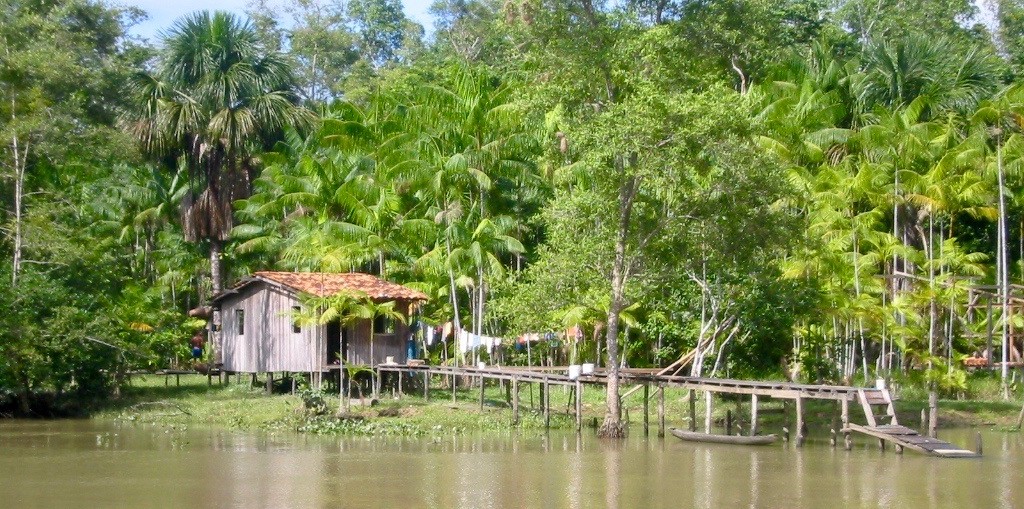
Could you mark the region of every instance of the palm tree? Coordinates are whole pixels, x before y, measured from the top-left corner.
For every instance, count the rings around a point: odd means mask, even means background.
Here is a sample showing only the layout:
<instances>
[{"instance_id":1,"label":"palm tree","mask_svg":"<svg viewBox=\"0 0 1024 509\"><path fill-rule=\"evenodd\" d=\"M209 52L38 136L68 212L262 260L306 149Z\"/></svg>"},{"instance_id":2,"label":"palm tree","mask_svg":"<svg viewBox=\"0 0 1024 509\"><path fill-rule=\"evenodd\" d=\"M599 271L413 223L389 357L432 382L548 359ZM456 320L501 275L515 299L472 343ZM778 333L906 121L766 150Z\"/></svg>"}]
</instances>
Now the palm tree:
<instances>
[{"instance_id":1,"label":"palm tree","mask_svg":"<svg viewBox=\"0 0 1024 509\"><path fill-rule=\"evenodd\" d=\"M994 173L998 190L998 209L997 284L999 291L1002 310L1002 369L1001 374L1004 398L1009 399L1008 371L1009 355L1009 276L1010 268L1007 238L1008 234L1007 191L1006 177L1008 168L1020 169L1024 155L1024 139L1020 131L1019 119L1024 110L1024 88L1014 84L1002 91L991 100L983 102L972 119L980 131L974 138L981 147L992 147L987 151L995 160L988 159L989 174ZM1006 159L1006 154L1017 154L1016 158Z\"/></svg>"},{"instance_id":2,"label":"palm tree","mask_svg":"<svg viewBox=\"0 0 1024 509\"><path fill-rule=\"evenodd\" d=\"M146 151L157 157L183 160L189 169L193 188L183 201L181 216L186 239L193 242L208 241L212 289L215 294L222 289L221 252L233 225L232 202L247 196L258 166L253 157L267 139L288 125L304 126L312 120L310 112L297 106L294 80L286 59L279 53L265 47L252 24L228 13L203 11L181 18L166 34L154 74L140 73L133 81L136 109L126 121L129 129Z\"/></svg>"}]
</instances>

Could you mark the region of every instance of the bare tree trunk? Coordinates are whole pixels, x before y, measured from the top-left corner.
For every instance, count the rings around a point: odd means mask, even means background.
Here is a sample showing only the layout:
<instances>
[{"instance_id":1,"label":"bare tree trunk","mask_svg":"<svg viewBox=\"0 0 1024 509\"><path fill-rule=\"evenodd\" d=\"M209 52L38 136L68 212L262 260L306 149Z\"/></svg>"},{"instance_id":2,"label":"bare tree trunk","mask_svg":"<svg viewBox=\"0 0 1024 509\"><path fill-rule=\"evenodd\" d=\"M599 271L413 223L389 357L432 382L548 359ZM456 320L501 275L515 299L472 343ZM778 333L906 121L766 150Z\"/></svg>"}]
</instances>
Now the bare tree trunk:
<instances>
[{"instance_id":1,"label":"bare tree trunk","mask_svg":"<svg viewBox=\"0 0 1024 509\"><path fill-rule=\"evenodd\" d=\"M15 174L15 215L12 269L12 287L17 285L21 267L23 254L23 238L22 231L24 184L26 171L28 147L20 147L18 135L13 135L12 140L13 159Z\"/></svg>"},{"instance_id":2,"label":"bare tree trunk","mask_svg":"<svg viewBox=\"0 0 1024 509\"><path fill-rule=\"evenodd\" d=\"M603 423L598 435L605 438L621 438L625 436L625 430L621 421L621 404L619 393L618 333L620 313L625 306L625 284L627 279L626 250L632 206L639 184L636 177L630 176L619 189L619 219L611 281L611 301L607 318L606 344L608 355L608 367L609 372L606 395L606 411ZM621 160L618 164L625 164Z\"/></svg>"}]
</instances>

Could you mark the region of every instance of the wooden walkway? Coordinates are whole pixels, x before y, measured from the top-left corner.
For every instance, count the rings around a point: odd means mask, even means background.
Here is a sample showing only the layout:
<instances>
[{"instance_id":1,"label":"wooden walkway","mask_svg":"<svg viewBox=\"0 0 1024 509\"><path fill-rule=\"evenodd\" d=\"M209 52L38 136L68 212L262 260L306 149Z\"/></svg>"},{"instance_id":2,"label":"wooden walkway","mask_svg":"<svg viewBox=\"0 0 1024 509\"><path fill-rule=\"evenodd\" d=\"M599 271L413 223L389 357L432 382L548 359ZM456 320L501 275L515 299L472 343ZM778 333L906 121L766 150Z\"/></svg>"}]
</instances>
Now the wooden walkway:
<instances>
[{"instance_id":1,"label":"wooden walkway","mask_svg":"<svg viewBox=\"0 0 1024 509\"><path fill-rule=\"evenodd\" d=\"M920 435L917 431L900 425L890 425L864 426L851 423L847 427L853 431L859 432L894 444L898 447L906 447L929 455L950 458L976 458L981 456L973 451L962 449L945 441Z\"/></svg>"},{"instance_id":2,"label":"wooden walkway","mask_svg":"<svg viewBox=\"0 0 1024 509\"><path fill-rule=\"evenodd\" d=\"M845 447L849 450L852 446L849 433L858 432L878 439L881 447L886 441L895 444L898 452L904 447L934 456L945 457L977 457L976 453L962 449L943 441L922 436L912 429L899 425L893 400L888 390L883 388L804 384L784 382L659 375L648 369L632 369L619 372L620 383L643 386L643 415L645 433L648 425L648 404L651 399L657 400L658 436L665 436L664 388L688 389L689 431L696 431L695 395L699 390L704 396L704 433L711 433L713 422L712 418L713 394L722 393L750 396L750 436L758 435L758 409L759 397L795 401L795 445L802 445L806 437L805 400L826 400L839 402L841 411L840 429L844 436ZM484 380L500 380L512 382L514 422L518 422L518 395L520 383L541 383L545 422L549 421L548 388L553 385L570 387L575 404L576 428L580 429L582 418L582 385L606 386L609 376L608 371L599 369L592 373L570 379L567 368L528 368L512 366L493 366L484 368L423 365L382 365L376 366L378 389L382 373L397 373L399 395L402 390L403 375L418 373L426 375L423 379L424 396L429 394L429 375L479 380L481 409L484 403ZM850 403L860 407L865 416L866 426L850 423ZM452 396L454 401L456 385L452 383ZM650 387L655 387L656 395L650 395Z\"/></svg>"}]
</instances>

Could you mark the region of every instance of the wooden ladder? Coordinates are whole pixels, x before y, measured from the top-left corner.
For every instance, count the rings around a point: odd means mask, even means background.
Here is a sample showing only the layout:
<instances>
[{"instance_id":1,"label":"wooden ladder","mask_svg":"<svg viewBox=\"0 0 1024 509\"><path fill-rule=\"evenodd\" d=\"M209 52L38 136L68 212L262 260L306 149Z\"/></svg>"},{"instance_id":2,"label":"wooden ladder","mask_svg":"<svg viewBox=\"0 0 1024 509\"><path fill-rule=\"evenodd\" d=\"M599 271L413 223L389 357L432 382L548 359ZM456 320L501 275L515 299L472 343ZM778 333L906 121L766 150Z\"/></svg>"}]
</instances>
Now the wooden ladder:
<instances>
[{"instance_id":1,"label":"wooden ladder","mask_svg":"<svg viewBox=\"0 0 1024 509\"><path fill-rule=\"evenodd\" d=\"M878 420L887 420L886 424L899 425L892 399L888 389L870 390L858 389L858 398L865 413L867 424L872 427L878 426ZM878 414L875 413L875 407L882 407L884 413Z\"/></svg>"},{"instance_id":2,"label":"wooden ladder","mask_svg":"<svg viewBox=\"0 0 1024 509\"><path fill-rule=\"evenodd\" d=\"M888 420L887 424L893 426L898 425L898 422L891 396L888 389L870 390L858 389L858 398L865 413L867 423L869 428L875 428L879 425L878 420ZM879 446L883 451L885 448L885 440L879 437ZM875 413L875 407L883 407L884 413L878 414ZM901 454L903 450L902 445L896 445L896 451Z\"/></svg>"}]
</instances>

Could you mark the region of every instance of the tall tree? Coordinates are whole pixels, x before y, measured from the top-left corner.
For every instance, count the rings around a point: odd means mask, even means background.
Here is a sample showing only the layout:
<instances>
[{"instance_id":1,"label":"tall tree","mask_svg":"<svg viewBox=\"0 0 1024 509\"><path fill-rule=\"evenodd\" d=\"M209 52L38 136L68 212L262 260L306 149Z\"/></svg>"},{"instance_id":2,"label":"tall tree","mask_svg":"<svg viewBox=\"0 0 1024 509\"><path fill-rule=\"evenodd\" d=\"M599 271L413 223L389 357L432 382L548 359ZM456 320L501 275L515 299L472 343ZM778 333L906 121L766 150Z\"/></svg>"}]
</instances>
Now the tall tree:
<instances>
[{"instance_id":1,"label":"tall tree","mask_svg":"<svg viewBox=\"0 0 1024 509\"><path fill-rule=\"evenodd\" d=\"M232 202L247 196L258 166L252 158L264 145L265 141L287 125L303 126L311 122L310 112L296 105L297 96L291 69L281 54L266 47L251 24L229 13L204 11L190 15L178 21L167 33L153 74L138 74L133 83L137 102L135 110L127 119L129 128L145 149L153 155L185 161L197 186L185 199L182 209L182 221L187 240L208 242L212 292L217 294L222 288L223 275L221 262L223 247L233 225Z\"/></svg>"}]
</instances>

